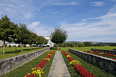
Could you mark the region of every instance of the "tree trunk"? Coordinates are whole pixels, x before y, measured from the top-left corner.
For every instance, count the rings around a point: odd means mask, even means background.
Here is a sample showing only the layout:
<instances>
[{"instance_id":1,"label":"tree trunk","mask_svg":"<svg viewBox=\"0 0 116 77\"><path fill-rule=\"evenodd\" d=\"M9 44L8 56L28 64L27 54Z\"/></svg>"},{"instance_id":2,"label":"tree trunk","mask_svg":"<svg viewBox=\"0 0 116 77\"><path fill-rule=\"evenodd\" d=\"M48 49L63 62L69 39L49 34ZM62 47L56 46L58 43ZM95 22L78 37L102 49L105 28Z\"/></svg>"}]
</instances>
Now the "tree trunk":
<instances>
[{"instance_id":1,"label":"tree trunk","mask_svg":"<svg viewBox=\"0 0 116 77\"><path fill-rule=\"evenodd\" d=\"M15 44L15 51L17 51L17 48Z\"/></svg>"},{"instance_id":2,"label":"tree trunk","mask_svg":"<svg viewBox=\"0 0 116 77\"><path fill-rule=\"evenodd\" d=\"M21 45L21 51L23 51L23 42Z\"/></svg>"},{"instance_id":3,"label":"tree trunk","mask_svg":"<svg viewBox=\"0 0 116 77\"><path fill-rule=\"evenodd\" d=\"M5 54L5 39L3 42L3 54Z\"/></svg>"},{"instance_id":4,"label":"tree trunk","mask_svg":"<svg viewBox=\"0 0 116 77\"><path fill-rule=\"evenodd\" d=\"M59 50L59 45L57 43L57 50Z\"/></svg>"}]
</instances>

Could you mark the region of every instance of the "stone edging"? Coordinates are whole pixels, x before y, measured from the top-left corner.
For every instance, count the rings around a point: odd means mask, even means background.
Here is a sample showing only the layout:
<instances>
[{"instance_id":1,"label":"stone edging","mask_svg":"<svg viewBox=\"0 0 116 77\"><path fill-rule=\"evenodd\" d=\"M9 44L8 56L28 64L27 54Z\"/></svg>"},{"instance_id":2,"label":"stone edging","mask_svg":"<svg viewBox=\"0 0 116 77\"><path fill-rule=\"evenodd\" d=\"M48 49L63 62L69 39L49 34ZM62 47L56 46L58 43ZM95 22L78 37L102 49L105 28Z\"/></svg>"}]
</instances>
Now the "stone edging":
<instances>
[{"instance_id":1,"label":"stone edging","mask_svg":"<svg viewBox=\"0 0 116 77\"><path fill-rule=\"evenodd\" d=\"M20 66L21 66L26 63L34 59L44 53L48 51L49 50L51 49L49 48L45 48L47 49L44 49L33 52L28 53L21 55L9 58L4 59L0 59L0 76L1 76L19 67Z\"/></svg>"},{"instance_id":2,"label":"stone edging","mask_svg":"<svg viewBox=\"0 0 116 77\"><path fill-rule=\"evenodd\" d=\"M116 60L115 60L108 58L100 56L95 55L81 51L76 50L72 49L69 49L69 53L70 52L80 57L86 61L91 63L99 67L100 68L105 70L111 73L116 74Z\"/></svg>"}]
</instances>

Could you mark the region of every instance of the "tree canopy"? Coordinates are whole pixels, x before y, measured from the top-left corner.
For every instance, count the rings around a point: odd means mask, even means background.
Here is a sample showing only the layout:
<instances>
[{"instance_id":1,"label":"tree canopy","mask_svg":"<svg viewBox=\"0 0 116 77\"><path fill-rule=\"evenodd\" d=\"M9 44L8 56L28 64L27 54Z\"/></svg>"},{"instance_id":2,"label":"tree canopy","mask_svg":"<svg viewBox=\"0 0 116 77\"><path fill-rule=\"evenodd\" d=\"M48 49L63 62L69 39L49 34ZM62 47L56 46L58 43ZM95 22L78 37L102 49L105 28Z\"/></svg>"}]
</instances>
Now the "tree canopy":
<instances>
[{"instance_id":1,"label":"tree canopy","mask_svg":"<svg viewBox=\"0 0 116 77\"><path fill-rule=\"evenodd\" d=\"M64 28L59 27L55 28L53 32L51 32L51 41L57 44L57 47L59 43L60 44L64 42L67 38L68 35L65 29L64 31L63 29Z\"/></svg>"},{"instance_id":2,"label":"tree canopy","mask_svg":"<svg viewBox=\"0 0 116 77\"><path fill-rule=\"evenodd\" d=\"M42 36L37 36L37 34L27 29L27 26L24 24L19 24L19 25L12 22L10 20L7 16L5 16L1 18L0 21L0 40L4 41L3 50L3 54L5 54L5 41L10 42L19 43L17 44L22 44L22 46L23 48L23 44L31 44L29 45L34 44L46 44L47 42L47 40ZM24 48L20 49L22 50Z\"/></svg>"},{"instance_id":3,"label":"tree canopy","mask_svg":"<svg viewBox=\"0 0 116 77\"><path fill-rule=\"evenodd\" d=\"M64 30L63 29L63 28L58 27L56 28L55 29L51 34L51 41L57 44L63 43L67 38L67 36L68 36L66 31Z\"/></svg>"}]
</instances>

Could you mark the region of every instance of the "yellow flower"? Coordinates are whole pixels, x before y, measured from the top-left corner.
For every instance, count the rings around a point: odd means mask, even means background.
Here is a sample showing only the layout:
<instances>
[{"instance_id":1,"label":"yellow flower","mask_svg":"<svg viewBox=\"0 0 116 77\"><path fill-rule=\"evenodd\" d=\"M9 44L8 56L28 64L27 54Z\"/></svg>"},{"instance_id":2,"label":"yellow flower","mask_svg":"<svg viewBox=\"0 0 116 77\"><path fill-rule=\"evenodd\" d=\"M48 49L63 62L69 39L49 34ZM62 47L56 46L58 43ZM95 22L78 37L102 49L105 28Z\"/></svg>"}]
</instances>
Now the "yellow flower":
<instances>
[{"instance_id":1,"label":"yellow flower","mask_svg":"<svg viewBox=\"0 0 116 77\"><path fill-rule=\"evenodd\" d=\"M69 55L67 55L67 57L72 57Z\"/></svg>"},{"instance_id":2,"label":"yellow flower","mask_svg":"<svg viewBox=\"0 0 116 77\"><path fill-rule=\"evenodd\" d=\"M47 55L51 55L51 56L53 55L49 54Z\"/></svg>"},{"instance_id":3,"label":"yellow flower","mask_svg":"<svg viewBox=\"0 0 116 77\"><path fill-rule=\"evenodd\" d=\"M48 58L44 58L44 60L49 60L47 61L51 60Z\"/></svg>"},{"instance_id":4,"label":"yellow flower","mask_svg":"<svg viewBox=\"0 0 116 77\"><path fill-rule=\"evenodd\" d=\"M93 53L93 51L89 51L92 53Z\"/></svg>"},{"instance_id":5,"label":"yellow flower","mask_svg":"<svg viewBox=\"0 0 116 77\"><path fill-rule=\"evenodd\" d=\"M77 60L72 60L74 61L70 61L69 65L81 65L81 63Z\"/></svg>"},{"instance_id":6,"label":"yellow flower","mask_svg":"<svg viewBox=\"0 0 116 77\"><path fill-rule=\"evenodd\" d=\"M101 54L105 54L103 53L98 53Z\"/></svg>"}]
</instances>

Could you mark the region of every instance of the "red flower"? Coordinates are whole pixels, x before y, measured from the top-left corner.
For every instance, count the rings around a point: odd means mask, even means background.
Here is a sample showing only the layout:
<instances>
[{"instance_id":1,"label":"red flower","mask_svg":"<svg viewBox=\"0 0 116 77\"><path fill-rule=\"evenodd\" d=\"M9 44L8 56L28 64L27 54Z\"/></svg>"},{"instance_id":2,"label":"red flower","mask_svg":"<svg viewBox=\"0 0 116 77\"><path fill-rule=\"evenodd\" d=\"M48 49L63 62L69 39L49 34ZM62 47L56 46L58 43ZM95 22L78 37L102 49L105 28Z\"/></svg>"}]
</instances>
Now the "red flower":
<instances>
[{"instance_id":1,"label":"red flower","mask_svg":"<svg viewBox=\"0 0 116 77\"><path fill-rule=\"evenodd\" d=\"M33 74L30 74L25 77L37 77Z\"/></svg>"}]
</instances>

